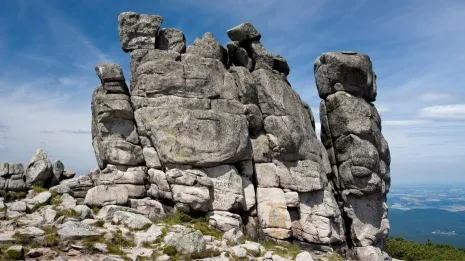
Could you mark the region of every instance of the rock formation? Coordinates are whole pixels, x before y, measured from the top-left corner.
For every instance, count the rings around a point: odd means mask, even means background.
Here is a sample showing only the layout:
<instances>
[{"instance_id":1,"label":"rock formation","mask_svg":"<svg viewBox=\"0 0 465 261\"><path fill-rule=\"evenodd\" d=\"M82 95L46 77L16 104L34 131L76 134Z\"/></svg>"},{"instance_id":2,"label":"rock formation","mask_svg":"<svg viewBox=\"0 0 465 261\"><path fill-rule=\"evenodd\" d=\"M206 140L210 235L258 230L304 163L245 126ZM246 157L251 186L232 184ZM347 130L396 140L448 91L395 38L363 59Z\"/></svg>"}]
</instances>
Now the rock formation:
<instances>
[{"instance_id":1,"label":"rock formation","mask_svg":"<svg viewBox=\"0 0 465 261\"><path fill-rule=\"evenodd\" d=\"M209 216L209 227L225 232L228 241L237 242L243 233L254 239L260 238L277 242L292 241L312 249L335 249L349 258L373 261L389 259L384 252L388 230L386 196L390 184L388 144L381 134L381 120L373 103L376 97L376 78L368 55L352 52L324 53L315 61L315 77L320 98L321 143L317 138L314 117L309 105L293 90L287 78L291 68L283 57L269 53L260 41L262 36L252 24L244 23L226 31L231 41L224 48L211 33L206 33L187 47L183 32L174 28L160 28L164 18L159 16L124 12L118 18L118 30L123 52L130 52L130 88L127 84L121 68L118 64L102 64L94 67L101 83L92 94L92 143L99 168L79 177L64 169L61 160L51 164L43 151L37 151L23 172L22 165L0 164L0 189L23 190L34 185L48 187L61 197L62 205L73 210L83 218L91 215L89 207L100 208L98 219L121 224L132 229L141 229L151 224L150 220L163 217L174 209L191 214ZM172 227L163 242L186 254L205 251L205 239L199 231L190 228ZM14 216L38 205L43 199L35 198L8 205L7 215ZM90 232L80 222L68 221L58 235L68 237L70 231ZM235 253L261 250L251 242L241 245L249 251L234 248ZM152 227L140 237L153 237L161 229ZM199 245L187 245L188 240L195 240ZM76 199L85 204L76 206ZM310 255L303 253L301 261Z\"/></svg>"},{"instance_id":2,"label":"rock formation","mask_svg":"<svg viewBox=\"0 0 465 261\"><path fill-rule=\"evenodd\" d=\"M376 76L372 69L370 58L366 55L353 52L341 52L339 53L325 53L318 57L314 65L315 75L318 92L322 100L320 104L320 113L322 129L321 136L332 166L332 173L331 178L336 186L337 196L340 202L346 226L347 242L350 247L355 247L359 259L369 260L371 255L378 253L385 248L386 240L389 230L386 199L390 184L390 154L388 145L381 132L381 120L375 106L371 102L375 101L377 92L376 85Z\"/></svg>"},{"instance_id":3,"label":"rock formation","mask_svg":"<svg viewBox=\"0 0 465 261\"><path fill-rule=\"evenodd\" d=\"M129 198L148 196L186 212L204 212L210 216L210 226L224 231L234 228L245 229L251 236L279 240L295 240L314 245L330 245L339 249L350 249L349 254L356 255L361 259L384 259L382 253L389 228L385 198L389 185L389 150L381 132L380 118L372 102L376 96L376 79L368 56L350 52L322 54L315 63L315 75L319 94L323 100L320 107L322 127L322 144L315 134L315 122L311 109L291 87L287 79L290 69L283 56L270 54L260 42L261 35L251 23L244 23L226 31L231 40L225 49L209 32L186 48L183 32L173 28L160 29L163 20L160 16L142 15L127 11L119 16L119 34L123 51L130 52L131 92L127 90L121 68L115 64L100 65L95 68L103 84L94 91L92 103L93 115L93 144L101 172L98 177L101 187L91 189L111 191L110 187L133 186L127 189ZM91 199L102 193L91 193L85 200L105 204L107 199ZM142 193L144 184L148 194ZM117 196L114 200L126 201Z\"/></svg>"},{"instance_id":4,"label":"rock formation","mask_svg":"<svg viewBox=\"0 0 465 261\"><path fill-rule=\"evenodd\" d=\"M40 187L49 188L56 185L60 182L74 177L76 173L71 170L65 169L63 164L59 159L52 164L45 153L42 149L38 149L32 157L24 170L23 164L19 163L9 164L11 163L0 163L0 190L9 191L25 191L35 185Z\"/></svg>"}]
</instances>

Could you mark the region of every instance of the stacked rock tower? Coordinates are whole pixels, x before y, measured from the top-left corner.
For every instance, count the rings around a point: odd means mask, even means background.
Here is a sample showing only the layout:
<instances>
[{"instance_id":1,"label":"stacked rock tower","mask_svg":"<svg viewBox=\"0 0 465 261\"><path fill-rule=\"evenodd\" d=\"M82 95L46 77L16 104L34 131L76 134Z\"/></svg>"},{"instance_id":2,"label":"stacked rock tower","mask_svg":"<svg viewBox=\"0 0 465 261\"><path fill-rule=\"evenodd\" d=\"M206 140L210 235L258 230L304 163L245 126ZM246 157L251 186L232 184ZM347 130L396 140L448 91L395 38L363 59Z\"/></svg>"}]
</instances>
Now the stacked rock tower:
<instances>
[{"instance_id":1,"label":"stacked rock tower","mask_svg":"<svg viewBox=\"0 0 465 261\"><path fill-rule=\"evenodd\" d=\"M372 63L367 55L351 52L342 52L338 53L325 53L318 57L314 64L315 77L319 95L322 100L320 104L321 139L327 150L332 167L332 175L343 214L348 232L347 242L349 246L357 248L360 255L373 255L385 248L389 227L387 216L386 194L388 193L390 184L390 153L388 145L381 132L381 119L375 106L371 102L375 101L377 93L376 76L372 69Z\"/></svg>"},{"instance_id":2,"label":"stacked rock tower","mask_svg":"<svg viewBox=\"0 0 465 261\"><path fill-rule=\"evenodd\" d=\"M122 70L118 64L103 64L95 67L102 84L94 91L92 102L92 140L100 172L95 172L95 187L87 192L86 201L89 205L106 203L93 201L92 194L126 194L131 198L149 197L185 212L202 212L210 216L210 225L218 230L242 229L252 237L273 240L297 241L314 247L329 246L343 251L362 260L384 260L383 252L389 227L385 199L389 186L389 150L381 132L380 118L372 102L376 95L375 77L368 56L354 53L324 53L315 63L315 73L318 90L323 100L320 107L323 144L319 141L315 132L315 122L311 109L291 87L287 79L290 69L284 57L270 54L260 42L261 36L251 23L244 23L227 31L230 41L225 49L211 33L206 33L187 48L183 32L174 28L159 29L164 19L160 16L124 12L118 18L120 39L123 50L130 53L130 89L126 85ZM118 199L108 197L108 203L119 204Z\"/></svg>"}]
</instances>

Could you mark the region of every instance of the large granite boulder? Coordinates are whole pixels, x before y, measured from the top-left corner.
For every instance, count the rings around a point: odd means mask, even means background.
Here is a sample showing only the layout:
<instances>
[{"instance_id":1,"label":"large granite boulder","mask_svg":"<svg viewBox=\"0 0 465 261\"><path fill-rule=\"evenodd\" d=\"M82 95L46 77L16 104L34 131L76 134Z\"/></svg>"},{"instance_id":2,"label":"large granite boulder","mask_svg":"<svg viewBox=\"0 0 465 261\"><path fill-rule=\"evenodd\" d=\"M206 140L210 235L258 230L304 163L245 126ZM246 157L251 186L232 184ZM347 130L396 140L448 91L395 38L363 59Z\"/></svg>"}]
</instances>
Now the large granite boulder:
<instances>
[{"instance_id":1,"label":"large granite boulder","mask_svg":"<svg viewBox=\"0 0 465 261\"><path fill-rule=\"evenodd\" d=\"M134 12L122 12L118 17L118 31L121 44L123 51L128 52L137 49L155 49L156 38L159 29L163 21L163 17L156 15L138 14Z\"/></svg>"},{"instance_id":2,"label":"large granite boulder","mask_svg":"<svg viewBox=\"0 0 465 261\"><path fill-rule=\"evenodd\" d=\"M28 164L25 171L26 183L27 186L37 185L42 186L46 186L51 180L53 167L45 152L41 149L38 149L31 159Z\"/></svg>"}]
</instances>

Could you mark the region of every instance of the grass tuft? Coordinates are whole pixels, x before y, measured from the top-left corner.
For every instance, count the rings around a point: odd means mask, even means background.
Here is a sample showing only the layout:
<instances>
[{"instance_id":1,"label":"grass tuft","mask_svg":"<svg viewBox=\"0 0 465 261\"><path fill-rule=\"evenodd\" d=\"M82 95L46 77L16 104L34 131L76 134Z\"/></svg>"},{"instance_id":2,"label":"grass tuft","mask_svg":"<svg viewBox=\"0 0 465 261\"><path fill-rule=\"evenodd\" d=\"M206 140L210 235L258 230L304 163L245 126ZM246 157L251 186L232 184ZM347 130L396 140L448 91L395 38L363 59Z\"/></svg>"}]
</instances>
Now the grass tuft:
<instances>
[{"instance_id":1,"label":"grass tuft","mask_svg":"<svg viewBox=\"0 0 465 261\"><path fill-rule=\"evenodd\" d=\"M64 209L60 210L57 214L57 217L61 217L62 216L70 218L78 218L80 217L75 210L71 209Z\"/></svg>"},{"instance_id":2,"label":"grass tuft","mask_svg":"<svg viewBox=\"0 0 465 261\"><path fill-rule=\"evenodd\" d=\"M175 247L171 246L166 246L165 248L164 246L163 253L171 257L175 257L179 253Z\"/></svg>"},{"instance_id":3,"label":"grass tuft","mask_svg":"<svg viewBox=\"0 0 465 261\"><path fill-rule=\"evenodd\" d=\"M48 191L48 190L44 188L37 185L33 185L33 188L32 189L36 195L41 193L44 192Z\"/></svg>"},{"instance_id":4,"label":"grass tuft","mask_svg":"<svg viewBox=\"0 0 465 261\"><path fill-rule=\"evenodd\" d=\"M262 242L261 242L264 248L269 251L274 251L272 252L283 257L288 257L294 259L302 250L299 245L298 245L294 243L286 243L285 245L277 243L272 241L267 240Z\"/></svg>"},{"instance_id":5,"label":"grass tuft","mask_svg":"<svg viewBox=\"0 0 465 261\"><path fill-rule=\"evenodd\" d=\"M0 197L4 198L5 203L6 202L9 202L17 200L26 198L27 194L26 192L22 192L6 191L1 190L0 193Z\"/></svg>"}]
</instances>

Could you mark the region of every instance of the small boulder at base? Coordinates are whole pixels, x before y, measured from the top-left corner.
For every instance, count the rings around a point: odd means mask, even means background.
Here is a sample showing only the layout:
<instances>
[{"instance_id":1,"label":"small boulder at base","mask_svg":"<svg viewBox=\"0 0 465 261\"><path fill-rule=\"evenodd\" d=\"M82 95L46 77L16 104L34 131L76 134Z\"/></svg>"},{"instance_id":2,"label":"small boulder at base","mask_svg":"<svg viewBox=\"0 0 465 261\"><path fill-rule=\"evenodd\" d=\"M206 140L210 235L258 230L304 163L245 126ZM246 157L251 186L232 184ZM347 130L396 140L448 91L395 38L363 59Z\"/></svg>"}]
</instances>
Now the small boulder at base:
<instances>
[{"instance_id":1,"label":"small boulder at base","mask_svg":"<svg viewBox=\"0 0 465 261\"><path fill-rule=\"evenodd\" d=\"M164 239L165 244L175 247L177 250L183 254L189 254L196 253L204 251L206 247L204 238L201 232L192 228L186 228L179 232L169 232Z\"/></svg>"},{"instance_id":2,"label":"small boulder at base","mask_svg":"<svg viewBox=\"0 0 465 261\"><path fill-rule=\"evenodd\" d=\"M15 245L10 247L9 247L6 252L7 256L12 260L23 260L24 258L24 247L21 245Z\"/></svg>"},{"instance_id":3,"label":"small boulder at base","mask_svg":"<svg viewBox=\"0 0 465 261\"><path fill-rule=\"evenodd\" d=\"M38 149L31 159L25 171L26 179L26 185L28 186L37 185L42 186L47 184L50 180L53 174L52 171L52 165L44 151L42 149Z\"/></svg>"},{"instance_id":4,"label":"small boulder at base","mask_svg":"<svg viewBox=\"0 0 465 261\"><path fill-rule=\"evenodd\" d=\"M67 221L67 222L60 226L59 231L58 229L58 234L62 240L74 240L83 239L89 237L97 236L99 235L91 226L85 225L80 222L72 221Z\"/></svg>"},{"instance_id":5,"label":"small boulder at base","mask_svg":"<svg viewBox=\"0 0 465 261\"><path fill-rule=\"evenodd\" d=\"M127 189L121 186L115 187L117 186L105 185L101 185L92 188L88 191L85 198L84 203L89 206L95 206L118 205L125 205L128 200L128 194Z\"/></svg>"},{"instance_id":6,"label":"small boulder at base","mask_svg":"<svg viewBox=\"0 0 465 261\"><path fill-rule=\"evenodd\" d=\"M129 212L122 211L118 211L114 213L113 219L112 221L117 224L123 224L129 228L139 230L144 228L152 223L149 219L142 215Z\"/></svg>"}]
</instances>

